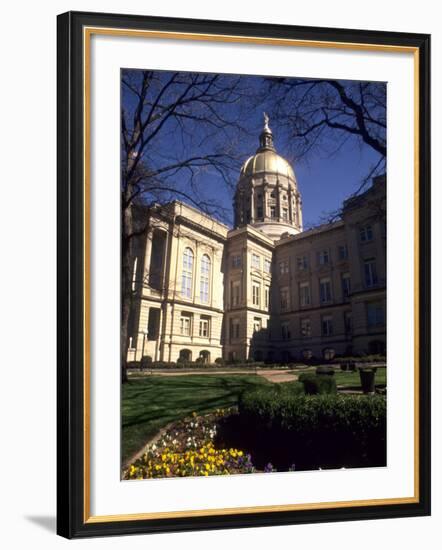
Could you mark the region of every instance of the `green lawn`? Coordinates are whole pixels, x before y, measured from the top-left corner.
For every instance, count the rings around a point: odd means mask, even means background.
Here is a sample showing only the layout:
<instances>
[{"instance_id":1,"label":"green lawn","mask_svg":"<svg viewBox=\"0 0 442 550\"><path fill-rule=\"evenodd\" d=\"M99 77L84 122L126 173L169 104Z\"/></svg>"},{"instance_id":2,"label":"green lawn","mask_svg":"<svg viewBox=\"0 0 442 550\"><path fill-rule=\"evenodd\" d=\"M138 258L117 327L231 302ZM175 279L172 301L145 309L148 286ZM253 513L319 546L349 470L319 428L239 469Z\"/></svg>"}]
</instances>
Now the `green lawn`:
<instances>
[{"instance_id":1,"label":"green lawn","mask_svg":"<svg viewBox=\"0 0 442 550\"><path fill-rule=\"evenodd\" d=\"M347 371L335 370L334 378L338 386L342 386L350 388L361 388L360 376L358 371ZM381 386L386 384L386 368L382 367L377 369L375 380L375 384ZM300 368L289 371L291 373L299 375L303 372L315 373L315 367L308 367L304 368Z\"/></svg>"},{"instance_id":2,"label":"green lawn","mask_svg":"<svg viewBox=\"0 0 442 550\"><path fill-rule=\"evenodd\" d=\"M122 386L122 457L123 463L139 450L145 442L155 435L163 427L169 423L189 415L194 411L198 414L204 414L219 408L226 408L237 404L240 393L249 388L271 384L261 376L251 375L219 375L205 374L198 375L174 376L170 377L153 375L145 378L133 379Z\"/></svg>"},{"instance_id":3,"label":"green lawn","mask_svg":"<svg viewBox=\"0 0 442 550\"><path fill-rule=\"evenodd\" d=\"M334 376L337 386L356 387L361 387L359 372L345 371L336 371ZM378 368L376 373L375 380L375 385L386 385L386 368Z\"/></svg>"},{"instance_id":4,"label":"green lawn","mask_svg":"<svg viewBox=\"0 0 442 550\"><path fill-rule=\"evenodd\" d=\"M239 374L191 374L179 376L167 376L155 375L134 379L123 385L122 392L122 457L123 463L133 455L165 425L190 415L194 411L198 414L204 414L219 408L226 408L237 404L240 392L259 386L272 384L262 376ZM337 385L352 388L360 388L359 372L336 371L334 376ZM375 381L376 385L386 385L386 368L378 368Z\"/></svg>"}]
</instances>

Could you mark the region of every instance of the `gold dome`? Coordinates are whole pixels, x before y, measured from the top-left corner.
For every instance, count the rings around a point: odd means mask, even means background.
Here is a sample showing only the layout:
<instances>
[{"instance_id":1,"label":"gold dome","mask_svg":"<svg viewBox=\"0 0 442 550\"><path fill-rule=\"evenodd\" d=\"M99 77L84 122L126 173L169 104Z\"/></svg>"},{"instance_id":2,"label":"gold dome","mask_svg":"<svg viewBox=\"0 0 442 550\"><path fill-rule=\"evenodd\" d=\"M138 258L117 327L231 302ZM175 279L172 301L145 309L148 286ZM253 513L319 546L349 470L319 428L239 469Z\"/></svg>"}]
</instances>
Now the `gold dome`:
<instances>
[{"instance_id":1,"label":"gold dome","mask_svg":"<svg viewBox=\"0 0 442 550\"><path fill-rule=\"evenodd\" d=\"M259 146L255 154L246 160L242 167L234 199L235 221L235 227L250 225L261 231L273 239L278 239L284 233L296 234L302 230L302 218L301 201L294 172L288 161L276 153L273 141L273 135L269 125L269 117L264 112L264 126L259 137Z\"/></svg>"},{"instance_id":2,"label":"gold dome","mask_svg":"<svg viewBox=\"0 0 442 550\"><path fill-rule=\"evenodd\" d=\"M273 135L269 125L269 116L264 112L264 126L259 139L260 145L255 155L251 156L243 165L240 172L240 179L245 176L252 176L261 173L266 173L284 176L296 182L293 169L290 165L284 158L277 154L273 142Z\"/></svg>"},{"instance_id":3,"label":"gold dome","mask_svg":"<svg viewBox=\"0 0 442 550\"><path fill-rule=\"evenodd\" d=\"M270 149L266 149L258 152L245 161L241 169L240 174L240 178L244 176L252 176L261 173L269 173L284 176L293 180L295 180L294 172L288 161L279 155L274 151Z\"/></svg>"}]
</instances>

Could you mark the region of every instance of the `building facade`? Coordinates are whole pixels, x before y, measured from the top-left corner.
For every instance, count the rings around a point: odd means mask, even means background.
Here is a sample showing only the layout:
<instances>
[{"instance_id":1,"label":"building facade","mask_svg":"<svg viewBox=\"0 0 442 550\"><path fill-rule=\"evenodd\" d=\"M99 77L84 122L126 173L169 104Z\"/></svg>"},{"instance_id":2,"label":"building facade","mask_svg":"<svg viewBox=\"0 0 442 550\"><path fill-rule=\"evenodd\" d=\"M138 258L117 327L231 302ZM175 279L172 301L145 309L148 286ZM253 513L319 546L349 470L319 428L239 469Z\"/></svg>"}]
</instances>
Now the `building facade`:
<instances>
[{"instance_id":1,"label":"building facade","mask_svg":"<svg viewBox=\"0 0 442 550\"><path fill-rule=\"evenodd\" d=\"M185 360L212 363L218 358L229 360L251 359L284 362L349 354L386 353L386 258L385 177L377 177L366 192L345 202L339 220L304 232L302 224L302 201L293 169L285 159L276 153L267 116L256 153L245 162L241 170L234 200L234 229L230 228L192 207L178 201L163 206L157 205L146 211L149 221L147 231L136 241L133 277L134 304L130 319L128 360L139 360L144 356L163 361Z\"/></svg>"}]
</instances>

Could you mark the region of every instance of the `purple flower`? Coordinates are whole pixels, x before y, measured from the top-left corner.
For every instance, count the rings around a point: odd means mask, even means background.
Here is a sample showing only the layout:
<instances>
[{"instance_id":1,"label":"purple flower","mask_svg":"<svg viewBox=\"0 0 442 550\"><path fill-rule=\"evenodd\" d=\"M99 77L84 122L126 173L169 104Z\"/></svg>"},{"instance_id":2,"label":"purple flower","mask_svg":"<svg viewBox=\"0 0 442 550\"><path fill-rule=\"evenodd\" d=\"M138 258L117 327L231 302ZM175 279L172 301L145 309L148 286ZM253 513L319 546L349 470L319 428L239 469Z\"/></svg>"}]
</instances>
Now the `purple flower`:
<instances>
[{"instance_id":1,"label":"purple flower","mask_svg":"<svg viewBox=\"0 0 442 550\"><path fill-rule=\"evenodd\" d=\"M265 466L264 471L266 473L274 472L273 471L273 466L270 462Z\"/></svg>"}]
</instances>

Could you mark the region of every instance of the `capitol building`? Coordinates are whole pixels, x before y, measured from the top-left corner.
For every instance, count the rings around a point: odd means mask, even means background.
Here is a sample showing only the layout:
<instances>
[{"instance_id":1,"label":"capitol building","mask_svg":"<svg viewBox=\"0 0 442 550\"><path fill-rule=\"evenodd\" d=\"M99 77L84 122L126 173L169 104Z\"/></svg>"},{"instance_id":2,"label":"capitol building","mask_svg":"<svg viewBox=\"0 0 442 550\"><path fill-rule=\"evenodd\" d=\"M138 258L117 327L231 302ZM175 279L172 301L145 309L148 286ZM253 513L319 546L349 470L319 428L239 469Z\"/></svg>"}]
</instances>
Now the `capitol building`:
<instances>
[{"instance_id":1,"label":"capitol building","mask_svg":"<svg viewBox=\"0 0 442 550\"><path fill-rule=\"evenodd\" d=\"M132 290L135 295L129 321L129 362L148 355L154 361L198 360L209 364L222 357L227 361L248 359L283 362L340 355L386 353L386 268L385 177L376 177L368 191L344 202L340 220L303 231L302 201L293 167L276 151L272 133L266 116L257 151L242 165L234 198L234 228L230 228L197 209L179 201L153 206L142 211L149 221L146 232L135 243Z\"/></svg>"}]
</instances>

